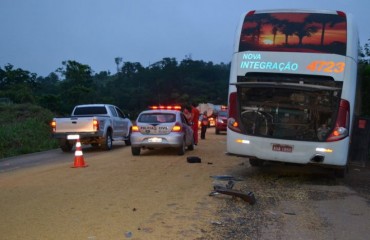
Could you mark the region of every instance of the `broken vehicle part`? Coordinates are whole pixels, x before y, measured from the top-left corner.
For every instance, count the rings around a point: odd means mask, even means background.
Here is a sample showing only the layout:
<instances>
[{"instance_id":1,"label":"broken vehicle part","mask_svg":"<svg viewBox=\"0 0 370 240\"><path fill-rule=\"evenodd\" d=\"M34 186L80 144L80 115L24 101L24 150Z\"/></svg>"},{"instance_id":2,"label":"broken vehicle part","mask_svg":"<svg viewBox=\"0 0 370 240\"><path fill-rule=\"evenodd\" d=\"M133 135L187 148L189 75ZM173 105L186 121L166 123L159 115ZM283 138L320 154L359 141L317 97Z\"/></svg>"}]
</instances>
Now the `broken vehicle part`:
<instances>
[{"instance_id":1,"label":"broken vehicle part","mask_svg":"<svg viewBox=\"0 0 370 240\"><path fill-rule=\"evenodd\" d=\"M234 197L238 197L247 202L251 205L254 205L256 202L255 196L254 196L253 192L244 193L244 192L237 190L229 189L225 187L217 186L214 187L214 192L222 194L229 195ZM217 195L213 192L209 195L212 196Z\"/></svg>"}]
</instances>

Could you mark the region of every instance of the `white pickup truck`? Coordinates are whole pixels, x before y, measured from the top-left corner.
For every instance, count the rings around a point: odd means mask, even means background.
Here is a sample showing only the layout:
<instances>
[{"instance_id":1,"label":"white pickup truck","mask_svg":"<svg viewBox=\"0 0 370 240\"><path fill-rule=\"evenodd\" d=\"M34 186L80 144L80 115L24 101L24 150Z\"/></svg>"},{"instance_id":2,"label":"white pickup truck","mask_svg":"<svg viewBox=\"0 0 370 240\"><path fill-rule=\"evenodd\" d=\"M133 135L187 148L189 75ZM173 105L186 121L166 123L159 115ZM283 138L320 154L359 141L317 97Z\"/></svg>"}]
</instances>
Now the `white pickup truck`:
<instances>
[{"instance_id":1,"label":"white pickup truck","mask_svg":"<svg viewBox=\"0 0 370 240\"><path fill-rule=\"evenodd\" d=\"M62 151L67 152L71 151L76 140L74 140L68 136L79 135L79 138L82 144L90 144L94 147L100 147L105 150L111 150L114 140L124 140L126 145L131 145L130 139L132 124L130 119L117 106L106 104L87 104L85 105L78 105L74 108L70 117L58 118L54 118L51 123L52 131L52 137L58 139L59 139L59 144Z\"/></svg>"}]
</instances>

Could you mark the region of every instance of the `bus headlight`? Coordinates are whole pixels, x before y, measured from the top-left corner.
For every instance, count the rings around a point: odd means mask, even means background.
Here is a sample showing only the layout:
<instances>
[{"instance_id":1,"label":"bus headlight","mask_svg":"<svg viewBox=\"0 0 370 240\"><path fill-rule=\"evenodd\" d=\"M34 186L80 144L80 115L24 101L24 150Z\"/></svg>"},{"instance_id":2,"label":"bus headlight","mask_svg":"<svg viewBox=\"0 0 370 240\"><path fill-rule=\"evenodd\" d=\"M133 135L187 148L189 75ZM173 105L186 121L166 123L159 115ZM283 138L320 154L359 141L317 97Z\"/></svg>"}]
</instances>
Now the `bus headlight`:
<instances>
[{"instance_id":1,"label":"bus headlight","mask_svg":"<svg viewBox=\"0 0 370 240\"><path fill-rule=\"evenodd\" d=\"M239 128L239 123L233 118L229 118L228 121L228 127L229 129L234 131L237 132L241 132L241 130Z\"/></svg>"}]
</instances>

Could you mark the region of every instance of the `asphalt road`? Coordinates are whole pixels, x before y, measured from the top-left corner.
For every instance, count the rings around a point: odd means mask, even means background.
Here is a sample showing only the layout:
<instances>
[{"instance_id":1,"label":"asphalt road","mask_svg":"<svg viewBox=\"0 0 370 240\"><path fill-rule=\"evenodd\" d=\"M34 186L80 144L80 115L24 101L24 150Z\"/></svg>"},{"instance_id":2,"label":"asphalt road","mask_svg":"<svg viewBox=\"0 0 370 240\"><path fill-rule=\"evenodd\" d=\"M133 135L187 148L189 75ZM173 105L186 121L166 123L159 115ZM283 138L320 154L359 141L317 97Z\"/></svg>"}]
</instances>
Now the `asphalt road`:
<instances>
[{"instance_id":1,"label":"asphalt road","mask_svg":"<svg viewBox=\"0 0 370 240\"><path fill-rule=\"evenodd\" d=\"M74 152L69 153L65 153L58 149L51 150L37 153L23 155L21 156L0 159L0 173L9 172L40 166L53 164L68 163L68 162L74 165L74 155L73 157ZM89 155L91 154L99 156L105 152L94 149L89 146L83 146L85 153ZM117 142L115 148L122 147L123 142Z\"/></svg>"},{"instance_id":2,"label":"asphalt road","mask_svg":"<svg viewBox=\"0 0 370 240\"><path fill-rule=\"evenodd\" d=\"M132 157L130 148L123 143L116 143L111 151L105 151L89 148L83 148L84 158L89 167L73 169L74 154L55 150L12 158L0 160L0 239L90 239L240 239L367 239L370 234L370 172L368 168L352 166L346 179L337 179L330 170L315 167L278 164L268 164L261 168L252 168L246 158L225 155L226 135L215 135L211 128L207 134L207 139L199 144L194 151L187 151L185 156L178 156L174 150L161 150L143 151L140 156ZM244 193L253 192L256 198L256 204L251 205L241 199L223 195L209 196L213 189L213 185L226 185L227 182L209 177L225 175L234 177L241 181L235 181L234 189ZM188 163L185 159L189 156L197 156L201 158L201 163Z\"/></svg>"}]
</instances>

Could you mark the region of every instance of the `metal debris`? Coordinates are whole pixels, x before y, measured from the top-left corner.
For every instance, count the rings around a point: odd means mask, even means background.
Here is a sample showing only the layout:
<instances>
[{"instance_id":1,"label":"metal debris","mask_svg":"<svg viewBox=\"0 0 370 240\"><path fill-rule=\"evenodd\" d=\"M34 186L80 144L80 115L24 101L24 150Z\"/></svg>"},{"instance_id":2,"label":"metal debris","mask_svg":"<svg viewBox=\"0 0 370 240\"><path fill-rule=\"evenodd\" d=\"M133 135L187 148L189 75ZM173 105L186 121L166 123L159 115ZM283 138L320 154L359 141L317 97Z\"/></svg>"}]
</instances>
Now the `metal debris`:
<instances>
[{"instance_id":1,"label":"metal debris","mask_svg":"<svg viewBox=\"0 0 370 240\"><path fill-rule=\"evenodd\" d=\"M236 181L243 181L243 179L237 178L233 176L227 175L217 175L215 176L209 176L212 178L216 180L225 181L231 181L229 180Z\"/></svg>"}]
</instances>

